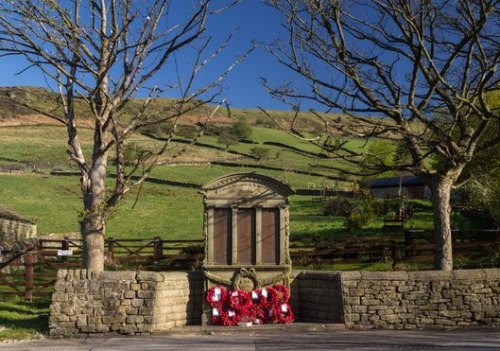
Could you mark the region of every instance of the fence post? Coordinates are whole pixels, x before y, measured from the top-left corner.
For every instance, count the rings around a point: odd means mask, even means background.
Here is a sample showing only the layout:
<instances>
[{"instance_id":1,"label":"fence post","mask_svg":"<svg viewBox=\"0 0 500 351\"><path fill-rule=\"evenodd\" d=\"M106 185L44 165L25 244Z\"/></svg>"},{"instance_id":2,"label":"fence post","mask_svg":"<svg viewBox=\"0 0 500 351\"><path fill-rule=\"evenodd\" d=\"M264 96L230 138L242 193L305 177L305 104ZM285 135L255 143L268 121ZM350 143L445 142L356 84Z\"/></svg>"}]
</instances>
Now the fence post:
<instances>
[{"instance_id":1,"label":"fence post","mask_svg":"<svg viewBox=\"0 0 500 351\"><path fill-rule=\"evenodd\" d=\"M68 251L69 249L69 238L66 236L65 236L62 242L62 250ZM63 260L65 261L63 262L69 262L69 256L66 255Z\"/></svg>"},{"instance_id":2,"label":"fence post","mask_svg":"<svg viewBox=\"0 0 500 351\"><path fill-rule=\"evenodd\" d=\"M163 256L163 240L159 237L157 236L153 238L154 242L153 260L155 264L156 263L161 260L161 259Z\"/></svg>"},{"instance_id":3,"label":"fence post","mask_svg":"<svg viewBox=\"0 0 500 351\"><path fill-rule=\"evenodd\" d=\"M404 231L405 239L405 248L404 252L405 258L412 256L413 256L413 251L411 248L411 247L413 244L413 237L411 231L412 230L406 230Z\"/></svg>"},{"instance_id":4,"label":"fence post","mask_svg":"<svg viewBox=\"0 0 500 351\"><path fill-rule=\"evenodd\" d=\"M33 252L29 252L25 254L24 253L25 271L25 290L24 297L26 302L32 302L33 292L33 288L34 268L33 270L34 265Z\"/></svg>"},{"instance_id":5,"label":"fence post","mask_svg":"<svg viewBox=\"0 0 500 351\"><path fill-rule=\"evenodd\" d=\"M400 259L398 251L397 242L395 241L391 241L390 247L391 257L391 267L393 271L396 271L399 263L400 261Z\"/></svg>"},{"instance_id":6,"label":"fence post","mask_svg":"<svg viewBox=\"0 0 500 351\"><path fill-rule=\"evenodd\" d=\"M108 244L108 248L107 257L108 263L113 263L114 259L114 247L115 239L112 237L111 237L107 240Z\"/></svg>"}]
</instances>

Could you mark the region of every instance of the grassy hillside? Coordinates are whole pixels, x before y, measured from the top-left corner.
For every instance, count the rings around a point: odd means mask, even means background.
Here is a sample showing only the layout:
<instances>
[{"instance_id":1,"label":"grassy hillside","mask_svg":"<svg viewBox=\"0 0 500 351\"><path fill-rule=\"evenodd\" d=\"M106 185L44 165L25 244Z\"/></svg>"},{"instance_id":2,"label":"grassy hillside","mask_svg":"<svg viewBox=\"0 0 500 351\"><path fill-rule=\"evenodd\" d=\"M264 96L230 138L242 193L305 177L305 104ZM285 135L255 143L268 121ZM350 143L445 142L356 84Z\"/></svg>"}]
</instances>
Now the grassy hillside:
<instances>
[{"instance_id":1,"label":"grassy hillside","mask_svg":"<svg viewBox=\"0 0 500 351\"><path fill-rule=\"evenodd\" d=\"M253 125L249 143L240 143L227 147L219 144L216 136L210 135L203 137L173 164L168 162L156 168L151 175L155 179L181 183L177 186L146 182L140 190L135 189L116 210L107 223L107 235L119 238L151 237L158 235L171 238L200 238L203 218L202 198L197 189L205 183L224 174L240 172L256 172L273 177L298 189L320 189L349 190L356 186L351 180L321 166L351 167L343 162L313 155L323 154L321 150L307 141L298 139L262 120L262 114L256 111L236 110L232 114L247 119ZM0 176L0 203L35 221L41 234L72 232L78 231L79 213L82 208L78 177L50 177L50 172L56 170L77 171L66 153L66 131L63 126L51 124L8 126L0 124L0 170L5 171ZM337 236L346 235L344 219L324 216L321 199L295 195L291 197L291 229L293 237L300 238L320 234ZM50 108L57 112L57 96L40 89L17 89L1 88L0 93L0 119L14 120L22 118L9 113L12 99L20 96L38 109ZM153 147L162 141L139 133L127 142L142 147ZM92 129L81 128L79 134L85 153L90 153L92 138ZM260 161L243 155L251 153L256 146L269 149L269 157ZM430 227L430 218L426 215L410 225ZM352 140L348 146L357 150L371 145L358 140ZM292 115L286 112L277 112L276 116L285 125ZM165 162L170 155L186 145L181 143L174 143L170 154L165 155ZM380 230L383 221L374 221L367 232ZM159 100L157 107L168 105L169 100ZM304 126L304 134L311 135L306 129L313 129L314 125ZM19 170L20 174L7 173L10 170ZM84 107L79 105L80 113L85 113ZM16 114L27 112L17 108ZM111 175L114 171L111 164L109 170ZM213 161L224 162L214 166ZM113 179L107 180L111 188Z\"/></svg>"}]
</instances>

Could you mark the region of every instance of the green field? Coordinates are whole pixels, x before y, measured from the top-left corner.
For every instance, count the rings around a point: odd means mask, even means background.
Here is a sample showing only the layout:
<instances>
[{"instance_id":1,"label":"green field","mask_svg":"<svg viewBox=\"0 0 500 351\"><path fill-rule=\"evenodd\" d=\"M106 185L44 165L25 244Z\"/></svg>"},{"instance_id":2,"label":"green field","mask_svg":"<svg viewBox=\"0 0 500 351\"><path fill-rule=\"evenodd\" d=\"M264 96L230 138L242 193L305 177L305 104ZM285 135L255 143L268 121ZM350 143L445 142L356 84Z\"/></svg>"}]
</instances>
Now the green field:
<instances>
[{"instance_id":1,"label":"green field","mask_svg":"<svg viewBox=\"0 0 500 351\"><path fill-rule=\"evenodd\" d=\"M118 238L149 238L156 236L172 239L201 239L203 215L202 195L192 185L199 187L208 182L225 174L243 172L255 172L270 176L297 189L318 189L351 190L354 185L348 181L332 180L327 175L339 176L332 172L321 172L310 164L342 164L337 161L309 157L278 146L267 146L280 157L267 160L257 161L240 157L234 161L235 156L223 150L216 150L194 145L179 160L181 164L159 166L151 173L153 178L188 184L192 187L158 184L146 181L138 193L138 189L133 190L111 215L107 223L107 236ZM0 128L0 167L23 170L21 175L0 174L0 203L37 223L39 234L78 232L81 207L81 196L78 176L49 176L51 170L76 170L66 152L66 130L61 126L38 125ZM323 199L318 197L294 195L290 200L291 231L292 239L306 239L315 236L341 237L347 235L344 217L323 216ZM293 137L281 130L253 126L251 138L256 144L239 144L229 147L234 151L249 153L252 147L271 141L283 143L308 152L320 152L318 148L311 144ZM421 228L429 228L433 225L429 208L418 214L406 225ZM361 230L359 236L379 234L383 223L380 217ZM79 136L86 152L90 150L92 134L90 129L81 129ZM130 142L143 146L159 142L142 135L136 135ZM206 163L212 160L223 160L230 158L236 167L213 165ZM202 137L201 142L221 147L213 136ZM350 147L357 150L365 144L360 141L352 140ZM299 174L293 170L318 172L319 176ZM263 169L259 166L282 167L282 171ZM173 145L173 154L186 145ZM190 161L202 162L196 166L182 164ZM109 187L113 187L113 178L108 180ZM114 170L110 164L110 174Z\"/></svg>"}]
</instances>

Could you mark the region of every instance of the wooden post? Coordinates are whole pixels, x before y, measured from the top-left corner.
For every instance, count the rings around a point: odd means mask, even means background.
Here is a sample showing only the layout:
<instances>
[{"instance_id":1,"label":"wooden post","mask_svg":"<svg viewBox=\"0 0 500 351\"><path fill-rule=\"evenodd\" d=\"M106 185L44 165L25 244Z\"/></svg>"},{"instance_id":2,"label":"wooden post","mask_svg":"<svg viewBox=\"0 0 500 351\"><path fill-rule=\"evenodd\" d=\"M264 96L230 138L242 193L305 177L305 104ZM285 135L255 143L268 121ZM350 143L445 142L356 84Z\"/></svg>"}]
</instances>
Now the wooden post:
<instances>
[{"instance_id":1,"label":"wooden post","mask_svg":"<svg viewBox=\"0 0 500 351\"><path fill-rule=\"evenodd\" d=\"M405 254L405 258L412 256L413 256L413 251L410 246L413 245L413 237L411 231L412 230L406 230L404 231L405 239L405 248L404 252Z\"/></svg>"},{"instance_id":2,"label":"wooden post","mask_svg":"<svg viewBox=\"0 0 500 351\"><path fill-rule=\"evenodd\" d=\"M108 262L106 263L113 263L114 261L114 247L115 239L112 237L111 237L107 240L108 244L107 260Z\"/></svg>"},{"instance_id":3,"label":"wooden post","mask_svg":"<svg viewBox=\"0 0 500 351\"><path fill-rule=\"evenodd\" d=\"M68 237L64 237L64 239L62 243L62 250L68 251L69 249L69 239ZM69 262L69 256L64 256L63 260L65 261L63 262Z\"/></svg>"},{"instance_id":4,"label":"wooden post","mask_svg":"<svg viewBox=\"0 0 500 351\"><path fill-rule=\"evenodd\" d=\"M34 264L33 253L29 252L25 254L24 253L25 271L25 291L24 295L26 303L27 302L32 302L33 294L33 288L34 268L33 270Z\"/></svg>"},{"instance_id":5,"label":"wooden post","mask_svg":"<svg viewBox=\"0 0 500 351\"><path fill-rule=\"evenodd\" d=\"M162 259L163 255L163 240L159 237L157 236L153 238L154 242L153 259L153 260L155 264L159 262Z\"/></svg>"}]
</instances>

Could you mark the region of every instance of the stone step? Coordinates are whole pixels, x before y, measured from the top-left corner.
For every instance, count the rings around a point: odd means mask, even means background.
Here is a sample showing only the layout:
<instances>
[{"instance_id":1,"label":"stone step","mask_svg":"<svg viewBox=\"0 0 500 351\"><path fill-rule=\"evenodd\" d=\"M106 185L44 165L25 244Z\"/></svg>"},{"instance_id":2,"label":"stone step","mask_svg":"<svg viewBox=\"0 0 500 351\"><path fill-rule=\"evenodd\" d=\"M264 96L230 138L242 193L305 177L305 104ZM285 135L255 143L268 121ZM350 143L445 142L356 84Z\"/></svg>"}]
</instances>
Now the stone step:
<instances>
[{"instance_id":1,"label":"stone step","mask_svg":"<svg viewBox=\"0 0 500 351\"><path fill-rule=\"evenodd\" d=\"M346 330L344 324L336 323L308 323L298 322L300 323L284 324L275 324L255 325L247 327L239 326L230 327L206 325L207 326L195 325L191 325L179 327L175 327L168 330L155 333L155 335L175 334L192 335L220 335L243 334L273 334L296 333L301 333L305 332L309 333L320 332L322 333L327 332L341 331Z\"/></svg>"}]
</instances>

